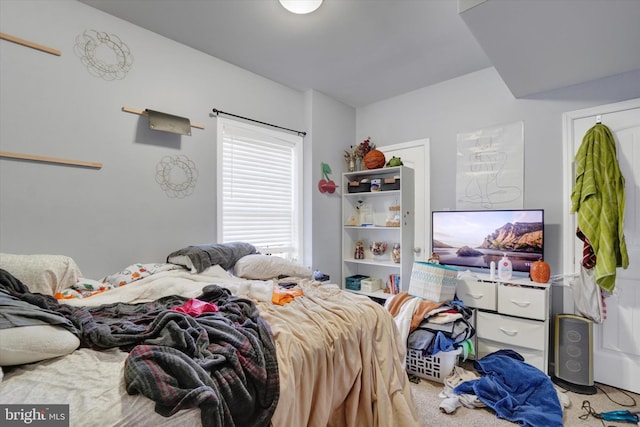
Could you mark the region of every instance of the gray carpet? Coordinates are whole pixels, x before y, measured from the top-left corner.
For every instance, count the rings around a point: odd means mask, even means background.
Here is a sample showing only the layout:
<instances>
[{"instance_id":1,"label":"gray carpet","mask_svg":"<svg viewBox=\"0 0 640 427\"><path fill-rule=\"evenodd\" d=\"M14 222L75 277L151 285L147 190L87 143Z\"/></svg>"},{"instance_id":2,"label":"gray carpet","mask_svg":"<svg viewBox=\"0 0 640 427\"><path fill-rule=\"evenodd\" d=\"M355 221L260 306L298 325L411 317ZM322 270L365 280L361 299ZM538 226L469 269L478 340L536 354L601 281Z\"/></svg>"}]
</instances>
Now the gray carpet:
<instances>
[{"instance_id":1,"label":"gray carpet","mask_svg":"<svg viewBox=\"0 0 640 427\"><path fill-rule=\"evenodd\" d=\"M439 406L442 400L438 395L443 389L443 384L423 379L417 384L411 384L413 398L420 417L423 421L425 427L446 426L485 427L513 426L517 424L496 417L494 412L487 408L468 409L464 407L458 408L454 414L446 414L440 411ZM569 399L571 405L564 411L563 422L564 426L571 427L594 427L613 426L620 427L634 425L609 421L604 423L599 419L590 416L583 420L578 418L588 412L582 408L584 400L589 402L594 411L598 413L616 410L640 411L640 395L617 389L609 386L596 383L597 393L593 395L585 395L567 391L563 391ZM465 369L473 370L470 365L464 364ZM635 405L630 407L622 405L633 405L635 399Z\"/></svg>"}]
</instances>

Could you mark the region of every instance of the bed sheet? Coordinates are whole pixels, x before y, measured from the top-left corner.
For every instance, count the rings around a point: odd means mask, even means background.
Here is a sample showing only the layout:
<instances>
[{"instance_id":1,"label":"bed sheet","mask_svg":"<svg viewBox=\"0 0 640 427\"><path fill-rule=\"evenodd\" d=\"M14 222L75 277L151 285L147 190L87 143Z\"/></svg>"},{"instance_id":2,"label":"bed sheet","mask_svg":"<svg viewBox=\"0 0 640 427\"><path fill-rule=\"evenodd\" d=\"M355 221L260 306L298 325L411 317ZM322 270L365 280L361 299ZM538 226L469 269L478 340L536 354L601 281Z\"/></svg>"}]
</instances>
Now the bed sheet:
<instances>
[{"instance_id":1,"label":"bed sheet","mask_svg":"<svg viewBox=\"0 0 640 427\"><path fill-rule=\"evenodd\" d=\"M63 301L69 305L94 306L116 302L146 302L175 294L192 298L198 296L205 286L214 283L227 288L235 295L251 298L269 325L275 338L280 376L280 399L272 420L273 426L419 426L404 366L405 348L399 337L393 319L384 308L365 297L343 291L332 285L325 285L306 279L296 279L306 294L283 306L271 304L271 294L274 282L239 279L214 266L199 274L192 274L184 269L158 273L122 287L89 298ZM69 403L72 426L97 425L125 426L201 425L199 410L184 410L167 419L154 412L154 403L145 396L126 394L123 377L124 361L128 354L119 350L99 351L80 349L64 357L8 369L0 386L0 401L4 403Z\"/></svg>"}]
</instances>

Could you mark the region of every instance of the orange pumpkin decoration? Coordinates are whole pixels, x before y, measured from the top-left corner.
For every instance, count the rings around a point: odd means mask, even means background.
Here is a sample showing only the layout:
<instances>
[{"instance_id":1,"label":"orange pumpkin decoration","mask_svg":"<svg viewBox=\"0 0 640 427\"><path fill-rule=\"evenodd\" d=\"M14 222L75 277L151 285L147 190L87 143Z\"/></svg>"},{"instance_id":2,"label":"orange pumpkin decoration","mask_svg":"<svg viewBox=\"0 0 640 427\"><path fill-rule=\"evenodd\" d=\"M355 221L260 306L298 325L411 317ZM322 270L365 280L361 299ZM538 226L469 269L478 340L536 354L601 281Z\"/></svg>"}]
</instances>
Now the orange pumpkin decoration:
<instances>
[{"instance_id":1,"label":"orange pumpkin decoration","mask_svg":"<svg viewBox=\"0 0 640 427\"><path fill-rule=\"evenodd\" d=\"M533 281L539 283L547 283L551 277L550 268L549 264L540 259L540 260L532 263L530 269L530 276Z\"/></svg>"},{"instance_id":2,"label":"orange pumpkin decoration","mask_svg":"<svg viewBox=\"0 0 640 427\"><path fill-rule=\"evenodd\" d=\"M364 157L364 164L367 169L373 169L382 168L385 164L386 160L384 154L380 151L375 149L368 152Z\"/></svg>"}]
</instances>

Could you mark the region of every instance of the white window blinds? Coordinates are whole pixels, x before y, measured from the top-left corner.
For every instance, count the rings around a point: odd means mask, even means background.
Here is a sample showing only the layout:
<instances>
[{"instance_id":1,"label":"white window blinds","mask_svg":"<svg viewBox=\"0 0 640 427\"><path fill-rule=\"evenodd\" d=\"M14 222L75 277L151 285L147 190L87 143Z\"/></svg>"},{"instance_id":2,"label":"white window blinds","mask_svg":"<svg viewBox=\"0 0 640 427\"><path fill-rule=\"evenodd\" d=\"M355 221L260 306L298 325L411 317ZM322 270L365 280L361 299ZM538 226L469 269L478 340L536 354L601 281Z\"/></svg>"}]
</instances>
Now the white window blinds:
<instances>
[{"instance_id":1,"label":"white window blinds","mask_svg":"<svg viewBox=\"0 0 640 427\"><path fill-rule=\"evenodd\" d=\"M218 240L222 242L242 241L251 243L263 253L276 254L292 260L301 260L301 249L302 203L301 192L302 138L296 135L218 117Z\"/></svg>"}]
</instances>

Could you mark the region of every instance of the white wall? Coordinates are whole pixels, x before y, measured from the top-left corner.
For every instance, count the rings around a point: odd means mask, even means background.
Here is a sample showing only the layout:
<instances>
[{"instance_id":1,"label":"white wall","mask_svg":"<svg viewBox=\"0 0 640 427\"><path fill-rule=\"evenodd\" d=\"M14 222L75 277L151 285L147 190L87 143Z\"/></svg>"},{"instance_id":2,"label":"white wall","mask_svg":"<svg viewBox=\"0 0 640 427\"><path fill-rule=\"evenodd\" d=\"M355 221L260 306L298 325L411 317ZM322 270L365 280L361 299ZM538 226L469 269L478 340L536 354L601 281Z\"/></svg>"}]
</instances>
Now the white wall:
<instances>
[{"instance_id":1,"label":"white wall","mask_svg":"<svg viewBox=\"0 0 640 427\"><path fill-rule=\"evenodd\" d=\"M306 130L304 94L179 44L75 1L67 0L1 0L0 5L0 25L2 32L61 50L62 56L55 56L6 41L0 41L0 151L14 152L100 162L104 165L99 170L4 159L0 159L0 251L12 253L53 253L71 256L77 261L85 276L98 279L136 262L162 262L171 251L187 245L216 241L216 162L215 129L211 115L214 108L295 129ZM134 60L132 69L124 79L108 81L90 74L74 51L76 40L87 29L116 35L129 47ZM156 166L164 156L184 155L195 162L199 177L193 194L180 199L168 197L155 180ZM152 109L189 118L206 126L204 130L192 129L192 137L149 130L147 118L120 111L123 106Z\"/></svg>"},{"instance_id":2,"label":"white wall","mask_svg":"<svg viewBox=\"0 0 640 427\"><path fill-rule=\"evenodd\" d=\"M308 163L304 172L312 174L308 177L311 184L306 195L310 200L310 205L306 206L311 239L306 239L305 253L313 253L313 268L330 275L332 283L341 283L341 196L343 189L341 185L341 176L347 165L344 158L344 150L355 142L355 110L317 91L309 91L308 96L308 108L313 135L310 154L304 156ZM319 192L317 185L322 176L321 163L329 164L332 172L330 178L339 186L333 194Z\"/></svg>"},{"instance_id":3,"label":"white wall","mask_svg":"<svg viewBox=\"0 0 640 427\"><path fill-rule=\"evenodd\" d=\"M488 69L354 110L315 91L298 92L162 37L73 0L0 0L0 25L2 32L62 50L59 57L0 40L0 150L102 162L100 170L0 159L0 251L16 253L58 253L74 257L87 277L99 278L135 262L162 262L168 253L185 245L216 241L215 130L210 116L212 107L310 133L305 138L305 205L307 209L305 243L311 252L304 257L305 264L330 274L334 280L340 278L340 187L334 195L320 194L317 189L321 162L329 163L333 170L332 178L338 183L345 168L342 150L370 135L378 146L429 137L431 148L431 209L454 208L456 133L521 120L525 122L525 207L544 207L549 227L547 256L554 272L559 270L562 211L562 112L640 96L640 72L626 74L525 99L514 99L494 69ZM74 51L77 37L89 29L116 35L130 47L134 60L132 69L123 80L106 81L90 74ZM156 164L165 156L185 155L196 163L199 177L193 194L182 199L168 198L155 181ZM193 129L193 136L180 136L149 130L146 118L120 111L122 106L153 109L190 118L205 125L205 130Z\"/></svg>"},{"instance_id":4,"label":"white wall","mask_svg":"<svg viewBox=\"0 0 640 427\"><path fill-rule=\"evenodd\" d=\"M562 113L568 111L640 97L640 70L523 99L515 99L494 68L490 68L367 106L356 110L356 141L371 136L375 144L384 145L430 137L431 155L431 206L432 210L455 209L456 173L456 134L524 120L524 208L545 208L545 257L555 275L561 273L561 252L563 209L563 168Z\"/></svg>"}]
</instances>

